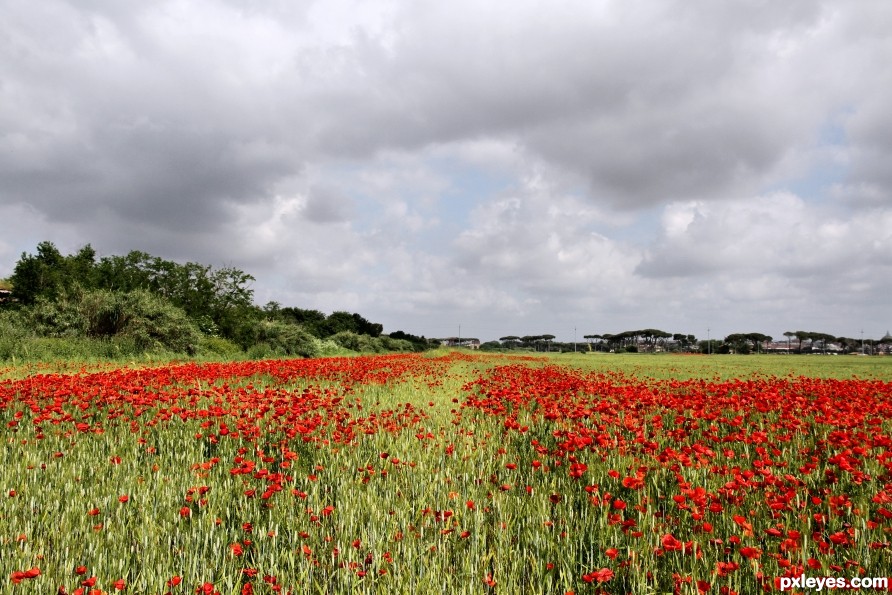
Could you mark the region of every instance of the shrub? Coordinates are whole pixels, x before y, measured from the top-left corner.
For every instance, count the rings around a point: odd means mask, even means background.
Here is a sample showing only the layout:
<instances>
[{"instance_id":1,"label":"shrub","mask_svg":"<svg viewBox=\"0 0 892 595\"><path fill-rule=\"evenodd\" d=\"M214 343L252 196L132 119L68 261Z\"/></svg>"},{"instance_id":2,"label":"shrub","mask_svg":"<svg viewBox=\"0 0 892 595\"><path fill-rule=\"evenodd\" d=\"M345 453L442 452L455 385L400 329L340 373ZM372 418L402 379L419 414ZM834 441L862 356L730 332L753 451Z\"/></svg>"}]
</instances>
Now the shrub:
<instances>
[{"instance_id":1,"label":"shrub","mask_svg":"<svg viewBox=\"0 0 892 595\"><path fill-rule=\"evenodd\" d=\"M404 352L411 352L416 351L416 346L411 341L403 339L396 339L383 335L376 340L382 345L383 349L387 351Z\"/></svg>"},{"instance_id":2,"label":"shrub","mask_svg":"<svg viewBox=\"0 0 892 595\"><path fill-rule=\"evenodd\" d=\"M249 359L254 360L259 360L268 359L277 355L268 343L256 343L249 347L246 354Z\"/></svg>"},{"instance_id":3,"label":"shrub","mask_svg":"<svg viewBox=\"0 0 892 595\"><path fill-rule=\"evenodd\" d=\"M348 355L352 353L352 351L343 347L330 339L317 339L318 357L327 357Z\"/></svg>"},{"instance_id":4,"label":"shrub","mask_svg":"<svg viewBox=\"0 0 892 595\"><path fill-rule=\"evenodd\" d=\"M0 360L6 360L21 356L22 345L34 334L26 328L25 323L17 312L0 312Z\"/></svg>"},{"instance_id":5,"label":"shrub","mask_svg":"<svg viewBox=\"0 0 892 595\"><path fill-rule=\"evenodd\" d=\"M266 344L271 351L270 355L280 355L310 357L318 357L319 350L316 338L299 325L278 321L259 321L256 330L256 343ZM251 347L248 353L252 354Z\"/></svg>"},{"instance_id":6,"label":"shrub","mask_svg":"<svg viewBox=\"0 0 892 595\"><path fill-rule=\"evenodd\" d=\"M327 338L344 348L361 353L379 353L384 351L385 347L379 339L366 335L362 335L349 331L342 331Z\"/></svg>"},{"instance_id":7,"label":"shrub","mask_svg":"<svg viewBox=\"0 0 892 595\"><path fill-rule=\"evenodd\" d=\"M200 339L198 350L200 354L221 356L227 358L237 357L243 353L240 347L234 343L226 339L215 336L205 336Z\"/></svg>"},{"instance_id":8,"label":"shrub","mask_svg":"<svg viewBox=\"0 0 892 595\"><path fill-rule=\"evenodd\" d=\"M200 339L200 332L183 310L144 290L121 292L103 290L87 291L77 290L60 297L57 301L39 300L30 311L31 321L39 333L51 337L87 337L99 339L114 339L119 347L131 342L136 352L166 350L178 353L194 353Z\"/></svg>"}]
</instances>

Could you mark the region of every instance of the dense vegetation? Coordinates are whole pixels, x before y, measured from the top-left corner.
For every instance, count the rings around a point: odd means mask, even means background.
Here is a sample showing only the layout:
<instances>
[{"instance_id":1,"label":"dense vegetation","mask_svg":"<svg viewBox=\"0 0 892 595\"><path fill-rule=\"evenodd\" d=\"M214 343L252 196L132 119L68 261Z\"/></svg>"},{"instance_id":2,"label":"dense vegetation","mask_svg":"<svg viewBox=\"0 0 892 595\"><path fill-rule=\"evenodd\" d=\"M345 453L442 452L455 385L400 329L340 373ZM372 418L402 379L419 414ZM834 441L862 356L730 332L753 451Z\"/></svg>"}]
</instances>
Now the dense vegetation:
<instances>
[{"instance_id":1,"label":"dense vegetation","mask_svg":"<svg viewBox=\"0 0 892 595\"><path fill-rule=\"evenodd\" d=\"M326 353L404 351L422 351L430 345L425 338L399 332L384 336L382 324L370 322L359 314L339 311L327 315L319 311L282 306L274 301L261 308L253 303L252 275L233 267L216 268L193 262L182 264L138 251L99 258L90 244L73 254L63 255L52 242L39 243L36 254L23 253L9 279L3 281L0 315L0 359L44 359L62 357L126 357L148 353L258 357L279 356L317 356Z\"/></svg>"},{"instance_id":2,"label":"dense vegetation","mask_svg":"<svg viewBox=\"0 0 892 595\"><path fill-rule=\"evenodd\" d=\"M717 357L605 355L527 356L452 351L446 354L391 354L361 357L220 362L184 362L137 367L104 362L72 368L70 362L0 366L0 595L41 593L215 595L434 593L556 595L684 594L753 595L775 592L802 575L846 580L883 577L875 586L887 591L892 525L892 359L884 357Z\"/></svg>"}]
</instances>

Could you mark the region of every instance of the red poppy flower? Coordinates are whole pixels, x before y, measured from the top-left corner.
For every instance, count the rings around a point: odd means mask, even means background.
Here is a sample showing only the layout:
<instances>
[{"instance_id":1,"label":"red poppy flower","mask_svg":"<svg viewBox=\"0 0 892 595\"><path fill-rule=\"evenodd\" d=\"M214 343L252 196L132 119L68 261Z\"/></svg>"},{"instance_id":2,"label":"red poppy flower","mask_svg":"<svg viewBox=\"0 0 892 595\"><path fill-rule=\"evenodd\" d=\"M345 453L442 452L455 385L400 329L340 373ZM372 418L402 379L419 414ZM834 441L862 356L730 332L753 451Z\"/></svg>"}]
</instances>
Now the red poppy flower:
<instances>
[{"instance_id":1,"label":"red poppy flower","mask_svg":"<svg viewBox=\"0 0 892 595\"><path fill-rule=\"evenodd\" d=\"M623 487L636 490L641 488L644 486L644 482L642 479L630 477L625 477L622 482Z\"/></svg>"},{"instance_id":2,"label":"red poppy flower","mask_svg":"<svg viewBox=\"0 0 892 595\"><path fill-rule=\"evenodd\" d=\"M603 568L601 569L582 576L583 580L588 583L596 582L598 584L610 581L614 576L613 571L607 568Z\"/></svg>"},{"instance_id":3,"label":"red poppy flower","mask_svg":"<svg viewBox=\"0 0 892 595\"><path fill-rule=\"evenodd\" d=\"M22 571L14 571L11 575L11 579L14 584L19 584L22 580L27 579L35 578L41 574L40 568L35 566L28 570Z\"/></svg>"},{"instance_id":4,"label":"red poppy flower","mask_svg":"<svg viewBox=\"0 0 892 595\"><path fill-rule=\"evenodd\" d=\"M676 538L672 534L667 534L661 538L661 544L664 550L669 551L674 551L681 550L684 544Z\"/></svg>"}]
</instances>

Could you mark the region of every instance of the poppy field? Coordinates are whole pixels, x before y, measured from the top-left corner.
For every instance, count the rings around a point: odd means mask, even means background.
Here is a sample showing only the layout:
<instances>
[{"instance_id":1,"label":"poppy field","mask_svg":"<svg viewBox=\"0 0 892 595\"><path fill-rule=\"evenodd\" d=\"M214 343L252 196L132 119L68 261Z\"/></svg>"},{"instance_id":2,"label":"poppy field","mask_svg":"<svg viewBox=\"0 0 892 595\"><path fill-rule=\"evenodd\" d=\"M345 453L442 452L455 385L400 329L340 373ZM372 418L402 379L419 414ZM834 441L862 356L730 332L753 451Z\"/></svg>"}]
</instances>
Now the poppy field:
<instances>
[{"instance_id":1,"label":"poppy field","mask_svg":"<svg viewBox=\"0 0 892 595\"><path fill-rule=\"evenodd\" d=\"M738 376L667 374L567 365L557 358L443 353L316 359L199 363L4 373L0 388L0 593L98 594L109 593L228 595L259 593L757 593L778 591L781 577L878 577L892 574L892 382L884 378L755 373Z\"/></svg>"}]
</instances>

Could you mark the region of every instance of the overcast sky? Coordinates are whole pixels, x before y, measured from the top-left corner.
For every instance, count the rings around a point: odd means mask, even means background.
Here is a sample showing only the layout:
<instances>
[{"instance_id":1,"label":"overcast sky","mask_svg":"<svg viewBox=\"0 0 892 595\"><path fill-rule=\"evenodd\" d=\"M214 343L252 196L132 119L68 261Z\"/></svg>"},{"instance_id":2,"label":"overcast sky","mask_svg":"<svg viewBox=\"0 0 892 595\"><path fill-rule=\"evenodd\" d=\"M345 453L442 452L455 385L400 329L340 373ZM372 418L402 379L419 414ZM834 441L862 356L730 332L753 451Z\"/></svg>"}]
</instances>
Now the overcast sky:
<instances>
[{"instance_id":1,"label":"overcast sky","mask_svg":"<svg viewBox=\"0 0 892 595\"><path fill-rule=\"evenodd\" d=\"M256 0L0 0L0 276L9 276L21 253L48 239L68 254L89 243L103 256L139 250L174 260L237 267L254 275L256 302L359 313L386 328L434 337L555 334L560 341L645 327L715 338L735 332L815 331L879 339L892 322L892 1L730 0L433 1Z\"/></svg>"}]
</instances>

